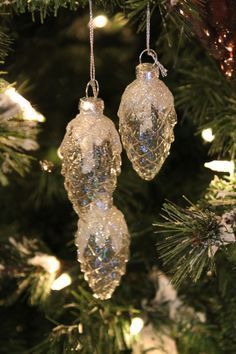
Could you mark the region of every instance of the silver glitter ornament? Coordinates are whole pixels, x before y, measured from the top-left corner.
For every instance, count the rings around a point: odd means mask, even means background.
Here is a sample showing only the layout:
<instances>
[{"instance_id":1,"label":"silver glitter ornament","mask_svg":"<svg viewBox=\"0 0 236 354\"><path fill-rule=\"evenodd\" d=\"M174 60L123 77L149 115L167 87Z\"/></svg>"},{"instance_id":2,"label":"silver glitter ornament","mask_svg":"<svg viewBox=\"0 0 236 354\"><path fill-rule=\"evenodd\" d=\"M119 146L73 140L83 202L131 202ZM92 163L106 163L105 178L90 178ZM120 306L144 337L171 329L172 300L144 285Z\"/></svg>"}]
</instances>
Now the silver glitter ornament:
<instances>
[{"instance_id":1,"label":"silver glitter ornament","mask_svg":"<svg viewBox=\"0 0 236 354\"><path fill-rule=\"evenodd\" d=\"M62 157L62 173L65 178L65 187L68 193L68 196L73 205L74 209L78 214L84 212L91 202L105 196L109 199L110 195L113 193L116 186L117 176L120 172L121 159L120 155L122 149L118 133L113 122L108 118L103 115L104 104L101 99L94 97L80 99L80 113L68 124L65 136L59 150Z\"/></svg>"},{"instance_id":2,"label":"silver glitter ornament","mask_svg":"<svg viewBox=\"0 0 236 354\"><path fill-rule=\"evenodd\" d=\"M173 128L176 123L176 112L175 112L173 95L167 87L159 78L159 68L163 74L164 69L156 59L154 64L148 63L141 63L136 68L136 80L131 83L125 90L122 97L118 113L120 120L120 131L122 142L133 167L140 177L146 180L152 180L159 171L169 153L170 148L174 138Z\"/></svg>"},{"instance_id":3,"label":"silver glitter ornament","mask_svg":"<svg viewBox=\"0 0 236 354\"><path fill-rule=\"evenodd\" d=\"M125 273L126 265L129 255L129 250L130 238L125 220L123 215L116 207L112 206L112 199L110 203L105 202L102 207L96 203L92 203L89 210L86 214L82 215L78 223L78 230L76 236L76 245L78 249L78 260L81 264L81 269L84 274L85 279L94 292L94 297L98 298L102 300L109 299L120 282L121 276Z\"/></svg>"}]
</instances>

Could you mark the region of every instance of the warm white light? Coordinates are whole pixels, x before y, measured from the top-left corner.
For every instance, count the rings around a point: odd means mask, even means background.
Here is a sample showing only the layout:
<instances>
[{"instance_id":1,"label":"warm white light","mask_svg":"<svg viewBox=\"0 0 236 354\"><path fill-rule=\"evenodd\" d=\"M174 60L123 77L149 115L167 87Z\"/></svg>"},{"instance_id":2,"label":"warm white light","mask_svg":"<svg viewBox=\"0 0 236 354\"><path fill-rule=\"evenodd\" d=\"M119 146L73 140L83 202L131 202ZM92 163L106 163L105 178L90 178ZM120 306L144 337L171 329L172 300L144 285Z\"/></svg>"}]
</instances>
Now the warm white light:
<instances>
[{"instance_id":1,"label":"warm white light","mask_svg":"<svg viewBox=\"0 0 236 354\"><path fill-rule=\"evenodd\" d=\"M232 72L228 71L226 71L226 75L229 77L233 76L232 75Z\"/></svg>"},{"instance_id":2,"label":"warm white light","mask_svg":"<svg viewBox=\"0 0 236 354\"><path fill-rule=\"evenodd\" d=\"M214 160L210 162L206 162L204 165L205 167L210 169L214 171L221 172L226 172L232 174L234 173L234 167L235 169L234 161L215 160Z\"/></svg>"},{"instance_id":3,"label":"warm white light","mask_svg":"<svg viewBox=\"0 0 236 354\"><path fill-rule=\"evenodd\" d=\"M37 253L34 257L29 259L28 262L30 264L35 266L39 266L43 268L50 274L55 273L59 270L60 266L60 262L59 261L55 256L51 256L46 254L41 253Z\"/></svg>"},{"instance_id":4,"label":"warm white light","mask_svg":"<svg viewBox=\"0 0 236 354\"><path fill-rule=\"evenodd\" d=\"M11 87L8 87L4 92L10 99L12 101L18 104L24 120L28 120L32 121L43 122L45 121L45 117L34 109L31 105L29 101L27 100L16 91L15 88Z\"/></svg>"},{"instance_id":5,"label":"warm white light","mask_svg":"<svg viewBox=\"0 0 236 354\"><path fill-rule=\"evenodd\" d=\"M214 140L215 136L214 136L211 128L209 128L202 130L202 131L201 135L204 141L208 142L212 142Z\"/></svg>"},{"instance_id":6,"label":"warm white light","mask_svg":"<svg viewBox=\"0 0 236 354\"><path fill-rule=\"evenodd\" d=\"M57 150L57 154L60 159L63 159L63 157L60 150L60 146Z\"/></svg>"},{"instance_id":7,"label":"warm white light","mask_svg":"<svg viewBox=\"0 0 236 354\"><path fill-rule=\"evenodd\" d=\"M52 256L48 259L47 265L49 274L50 273L54 273L58 271L60 267L60 263L56 257Z\"/></svg>"},{"instance_id":8,"label":"warm white light","mask_svg":"<svg viewBox=\"0 0 236 354\"><path fill-rule=\"evenodd\" d=\"M51 290L56 290L58 291L68 286L72 283L72 280L68 273L63 273L56 279L54 281L51 286Z\"/></svg>"},{"instance_id":9,"label":"warm white light","mask_svg":"<svg viewBox=\"0 0 236 354\"><path fill-rule=\"evenodd\" d=\"M233 52L233 47L234 46L230 45L227 47L228 46L225 47L228 51Z\"/></svg>"},{"instance_id":10,"label":"warm white light","mask_svg":"<svg viewBox=\"0 0 236 354\"><path fill-rule=\"evenodd\" d=\"M209 37L210 35L209 31L206 29L204 29L205 34Z\"/></svg>"},{"instance_id":11,"label":"warm white light","mask_svg":"<svg viewBox=\"0 0 236 354\"><path fill-rule=\"evenodd\" d=\"M137 335L142 329L144 325L144 321L140 317L136 317L132 319L130 327L130 334L133 335Z\"/></svg>"},{"instance_id":12,"label":"warm white light","mask_svg":"<svg viewBox=\"0 0 236 354\"><path fill-rule=\"evenodd\" d=\"M95 17L93 21L93 24L95 28L102 28L106 26L108 22L108 18L104 15L99 15Z\"/></svg>"}]
</instances>

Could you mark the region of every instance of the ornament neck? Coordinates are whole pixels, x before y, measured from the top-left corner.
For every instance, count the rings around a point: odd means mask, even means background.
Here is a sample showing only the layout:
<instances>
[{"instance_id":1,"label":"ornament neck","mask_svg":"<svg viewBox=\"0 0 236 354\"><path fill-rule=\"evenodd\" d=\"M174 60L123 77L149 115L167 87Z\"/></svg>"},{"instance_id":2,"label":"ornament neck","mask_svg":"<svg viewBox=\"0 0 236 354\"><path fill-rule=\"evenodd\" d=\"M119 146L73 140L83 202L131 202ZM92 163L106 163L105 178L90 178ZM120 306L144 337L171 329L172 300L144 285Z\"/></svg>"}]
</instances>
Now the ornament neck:
<instances>
[{"instance_id":1,"label":"ornament neck","mask_svg":"<svg viewBox=\"0 0 236 354\"><path fill-rule=\"evenodd\" d=\"M137 66L136 67L136 76L138 80L146 80L148 81L154 78L158 78L159 76L159 71L157 66L150 63L142 63Z\"/></svg>"},{"instance_id":2,"label":"ornament neck","mask_svg":"<svg viewBox=\"0 0 236 354\"><path fill-rule=\"evenodd\" d=\"M81 99L80 98L79 109L81 113L94 114L101 113L102 115L104 108L104 102L102 99L94 97L85 97Z\"/></svg>"}]
</instances>

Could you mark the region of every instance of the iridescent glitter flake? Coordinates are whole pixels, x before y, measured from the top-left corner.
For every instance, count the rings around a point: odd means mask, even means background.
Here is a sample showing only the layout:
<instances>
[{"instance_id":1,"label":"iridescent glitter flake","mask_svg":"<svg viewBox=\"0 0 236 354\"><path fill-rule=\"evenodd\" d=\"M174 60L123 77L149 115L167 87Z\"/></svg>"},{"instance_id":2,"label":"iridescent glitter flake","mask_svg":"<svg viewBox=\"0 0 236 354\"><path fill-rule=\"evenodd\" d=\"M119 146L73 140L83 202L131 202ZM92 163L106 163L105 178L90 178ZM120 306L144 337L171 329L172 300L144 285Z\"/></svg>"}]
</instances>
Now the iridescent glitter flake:
<instances>
[{"instance_id":1,"label":"iridescent glitter flake","mask_svg":"<svg viewBox=\"0 0 236 354\"><path fill-rule=\"evenodd\" d=\"M92 289L95 297L104 300L110 298L120 281L122 275L125 273L126 265L129 255L129 250L130 238L125 220L123 215L116 207L107 205L102 208L97 206L97 203L92 203L88 212L82 216L78 223L78 230L76 236L76 243L78 250L78 260L81 264L81 269L85 274L85 278Z\"/></svg>"},{"instance_id":2,"label":"iridescent glitter flake","mask_svg":"<svg viewBox=\"0 0 236 354\"><path fill-rule=\"evenodd\" d=\"M144 63L137 66L136 70L137 76L136 80L131 83L126 89L122 97L118 113L120 120L120 132L123 145L127 152L128 157L132 163L133 167L142 179L149 180L154 178L162 166L169 153L170 147L174 139L173 129L176 122L176 115L173 96L166 86L158 77L159 76L158 67L149 63Z\"/></svg>"},{"instance_id":3,"label":"iridescent glitter flake","mask_svg":"<svg viewBox=\"0 0 236 354\"><path fill-rule=\"evenodd\" d=\"M78 214L86 210L90 203L98 199L100 195L109 197L113 193L116 186L117 176L120 172L121 159L120 155L122 149L118 133L112 121L103 115L104 104L101 99L89 97L80 100L80 114L68 124L66 134L60 148L60 153L62 156L62 173L65 178L65 187L68 193L68 197L72 203L75 210Z\"/></svg>"}]
</instances>

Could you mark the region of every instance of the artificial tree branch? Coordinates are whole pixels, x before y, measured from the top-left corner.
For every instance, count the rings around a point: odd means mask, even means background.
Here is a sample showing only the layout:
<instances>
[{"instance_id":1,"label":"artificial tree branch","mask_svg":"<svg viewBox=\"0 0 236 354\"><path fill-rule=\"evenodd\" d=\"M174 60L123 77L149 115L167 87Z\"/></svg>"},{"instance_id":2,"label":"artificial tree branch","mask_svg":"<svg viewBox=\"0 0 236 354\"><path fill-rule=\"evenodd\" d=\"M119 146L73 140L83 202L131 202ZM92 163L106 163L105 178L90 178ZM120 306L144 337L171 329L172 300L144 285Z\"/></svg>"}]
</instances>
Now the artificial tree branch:
<instances>
[{"instance_id":1,"label":"artificial tree branch","mask_svg":"<svg viewBox=\"0 0 236 354\"><path fill-rule=\"evenodd\" d=\"M172 282L177 286L183 283L189 276L195 283L199 279L204 271L214 271L215 267L214 255L220 249L224 249L226 245L235 243L235 236L234 229L236 221L236 209L231 210L230 212L224 213L221 217L208 210L202 210L197 206L192 204L191 206L185 209L166 201L163 207L163 212L162 217L166 221L154 224L158 228L157 233L162 236L158 241L158 249L160 257L163 261L164 265L167 265L173 275Z\"/></svg>"}]
</instances>

